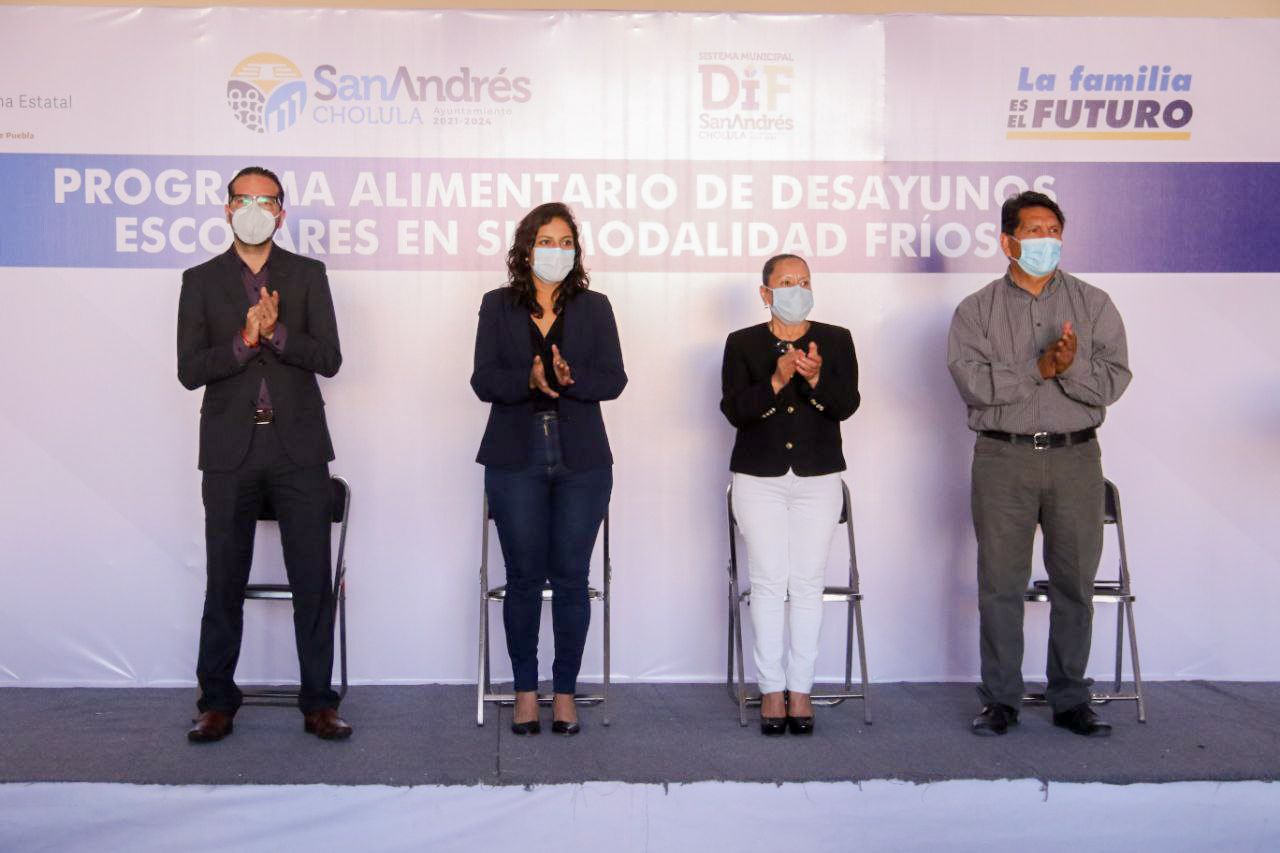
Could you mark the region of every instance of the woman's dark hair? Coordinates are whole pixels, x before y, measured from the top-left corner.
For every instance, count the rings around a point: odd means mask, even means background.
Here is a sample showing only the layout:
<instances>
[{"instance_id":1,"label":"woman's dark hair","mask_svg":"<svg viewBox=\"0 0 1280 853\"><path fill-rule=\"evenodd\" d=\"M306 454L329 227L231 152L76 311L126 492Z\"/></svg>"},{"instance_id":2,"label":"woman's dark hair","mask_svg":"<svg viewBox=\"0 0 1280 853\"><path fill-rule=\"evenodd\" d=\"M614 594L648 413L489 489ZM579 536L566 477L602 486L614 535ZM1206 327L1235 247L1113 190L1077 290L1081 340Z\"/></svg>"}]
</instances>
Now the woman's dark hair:
<instances>
[{"instance_id":1,"label":"woman's dark hair","mask_svg":"<svg viewBox=\"0 0 1280 853\"><path fill-rule=\"evenodd\" d=\"M1010 197L1003 203L1001 213L1001 229L1004 234L1013 236L1020 223L1021 210L1032 207L1042 207L1051 211L1057 219L1061 228L1065 228L1065 216L1059 206L1048 196L1042 193L1034 191L1025 191L1017 195Z\"/></svg>"},{"instance_id":2,"label":"woman's dark hair","mask_svg":"<svg viewBox=\"0 0 1280 853\"><path fill-rule=\"evenodd\" d=\"M518 304L528 309L533 316L541 317L543 312L537 300L530 259L539 229L555 219L561 219L568 224L573 237L575 254L573 268L556 290L554 306L557 313L561 312L566 302L580 292L589 288L590 280L582 262L582 251L577 224L568 206L558 201L540 205L528 213L520 222L515 232L512 246L507 257L509 279L508 283Z\"/></svg>"},{"instance_id":3,"label":"woman's dark hair","mask_svg":"<svg viewBox=\"0 0 1280 853\"><path fill-rule=\"evenodd\" d=\"M772 257L766 261L762 271L762 278L764 286L768 286L770 277L775 268L780 262L793 259L803 261L808 268L807 261L797 255L791 254L780 254Z\"/></svg>"}]
</instances>

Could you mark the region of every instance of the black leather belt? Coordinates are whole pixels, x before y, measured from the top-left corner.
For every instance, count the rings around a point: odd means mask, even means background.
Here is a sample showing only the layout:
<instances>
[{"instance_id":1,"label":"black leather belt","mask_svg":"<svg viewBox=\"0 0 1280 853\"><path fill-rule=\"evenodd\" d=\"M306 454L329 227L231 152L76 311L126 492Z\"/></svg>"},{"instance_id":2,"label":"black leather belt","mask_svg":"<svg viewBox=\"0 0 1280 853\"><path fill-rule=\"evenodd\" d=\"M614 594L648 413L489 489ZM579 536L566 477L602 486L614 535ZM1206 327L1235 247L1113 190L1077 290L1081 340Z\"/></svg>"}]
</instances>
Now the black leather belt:
<instances>
[{"instance_id":1,"label":"black leather belt","mask_svg":"<svg viewBox=\"0 0 1280 853\"><path fill-rule=\"evenodd\" d=\"M255 409L254 416L254 421L255 425L263 425L272 424L274 417L273 410L269 409Z\"/></svg>"},{"instance_id":2,"label":"black leather belt","mask_svg":"<svg viewBox=\"0 0 1280 853\"><path fill-rule=\"evenodd\" d=\"M997 431L985 430L980 432L980 436L1021 446L1030 446L1037 450L1066 447L1091 441L1096 438L1096 429L1089 428L1084 430L1068 433L1056 433L1040 432L1033 434L1014 434Z\"/></svg>"}]
</instances>

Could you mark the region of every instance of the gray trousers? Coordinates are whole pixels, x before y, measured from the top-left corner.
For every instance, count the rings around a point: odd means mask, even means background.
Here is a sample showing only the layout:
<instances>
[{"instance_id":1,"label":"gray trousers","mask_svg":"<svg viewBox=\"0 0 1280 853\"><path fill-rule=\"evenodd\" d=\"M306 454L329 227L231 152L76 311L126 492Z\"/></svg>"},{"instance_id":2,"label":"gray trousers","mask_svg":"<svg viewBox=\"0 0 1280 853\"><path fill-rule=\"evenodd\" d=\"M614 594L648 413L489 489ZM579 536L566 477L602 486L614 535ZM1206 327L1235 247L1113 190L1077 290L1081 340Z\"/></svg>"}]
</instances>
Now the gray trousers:
<instances>
[{"instance_id":1,"label":"gray trousers","mask_svg":"<svg viewBox=\"0 0 1280 853\"><path fill-rule=\"evenodd\" d=\"M1024 594L1029 584L1036 524L1043 530L1043 557L1049 581L1050 618L1046 699L1055 712L1064 710L1090 699L1090 683L1085 677L1092 637L1092 589L1102 550L1104 491L1100 448L1096 440L1069 447L1039 450L978 436L972 465L972 512L977 540L982 700L1019 708L1025 690L1022 675Z\"/></svg>"}]
</instances>

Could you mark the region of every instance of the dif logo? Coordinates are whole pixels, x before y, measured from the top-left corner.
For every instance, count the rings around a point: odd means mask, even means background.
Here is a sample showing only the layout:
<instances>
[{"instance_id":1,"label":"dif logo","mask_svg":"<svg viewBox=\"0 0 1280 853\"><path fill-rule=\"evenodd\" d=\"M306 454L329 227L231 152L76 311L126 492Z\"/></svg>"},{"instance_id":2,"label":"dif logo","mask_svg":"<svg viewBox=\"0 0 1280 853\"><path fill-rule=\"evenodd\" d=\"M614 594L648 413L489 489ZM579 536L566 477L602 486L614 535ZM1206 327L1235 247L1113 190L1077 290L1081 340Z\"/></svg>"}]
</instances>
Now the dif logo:
<instances>
[{"instance_id":1,"label":"dif logo","mask_svg":"<svg viewBox=\"0 0 1280 853\"><path fill-rule=\"evenodd\" d=\"M703 63L698 66L701 83L702 110L774 111L778 109L781 96L790 92L794 66L781 64L746 65L740 72L725 64Z\"/></svg>"},{"instance_id":2,"label":"dif logo","mask_svg":"<svg viewBox=\"0 0 1280 853\"><path fill-rule=\"evenodd\" d=\"M227 101L237 120L247 128L257 133L280 132L294 125L302 113L307 97L307 87L300 70L292 61L278 54L264 52L247 57L238 64L233 71L227 85Z\"/></svg>"}]
</instances>

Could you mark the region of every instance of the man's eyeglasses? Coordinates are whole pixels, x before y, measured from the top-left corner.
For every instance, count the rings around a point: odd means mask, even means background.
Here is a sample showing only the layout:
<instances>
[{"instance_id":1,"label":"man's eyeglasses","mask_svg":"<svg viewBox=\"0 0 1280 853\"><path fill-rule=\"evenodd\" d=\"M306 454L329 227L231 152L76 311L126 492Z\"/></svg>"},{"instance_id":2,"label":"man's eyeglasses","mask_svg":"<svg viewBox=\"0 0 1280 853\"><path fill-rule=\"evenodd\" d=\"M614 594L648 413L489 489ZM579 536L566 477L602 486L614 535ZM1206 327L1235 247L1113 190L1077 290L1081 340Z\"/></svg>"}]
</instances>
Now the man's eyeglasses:
<instances>
[{"instance_id":1,"label":"man's eyeglasses","mask_svg":"<svg viewBox=\"0 0 1280 853\"><path fill-rule=\"evenodd\" d=\"M230 206L234 208L240 208L252 204L271 210L279 210L280 206L280 201L278 197L262 195L246 195L242 194L232 196L230 200Z\"/></svg>"}]
</instances>

